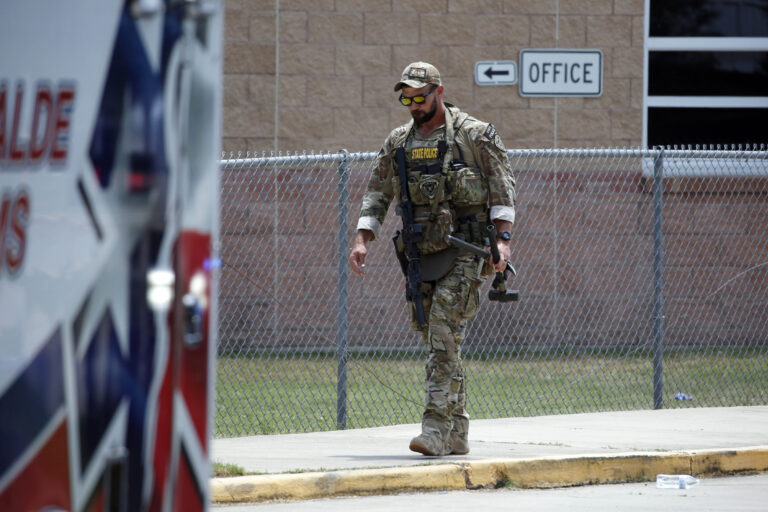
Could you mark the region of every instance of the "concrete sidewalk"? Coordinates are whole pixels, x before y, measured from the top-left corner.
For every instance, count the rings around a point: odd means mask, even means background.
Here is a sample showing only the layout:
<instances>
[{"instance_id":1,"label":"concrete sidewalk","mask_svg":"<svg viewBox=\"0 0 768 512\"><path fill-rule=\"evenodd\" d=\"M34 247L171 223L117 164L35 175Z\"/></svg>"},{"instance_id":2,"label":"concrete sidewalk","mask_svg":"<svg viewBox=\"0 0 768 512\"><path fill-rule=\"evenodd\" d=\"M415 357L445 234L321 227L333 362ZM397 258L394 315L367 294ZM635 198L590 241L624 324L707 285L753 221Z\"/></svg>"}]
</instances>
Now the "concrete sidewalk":
<instances>
[{"instance_id":1,"label":"concrete sidewalk","mask_svg":"<svg viewBox=\"0 0 768 512\"><path fill-rule=\"evenodd\" d=\"M541 487L652 480L659 473L682 473L703 476L768 470L768 406L669 409L481 420L472 420L470 426L470 454L463 456L428 457L408 451L409 440L421 431L418 424L327 432L214 439L212 459L216 462L238 465L253 475L212 479L211 495L214 502L266 501L276 499L306 499L339 495L475 488L514 485L518 487Z\"/></svg>"}]
</instances>

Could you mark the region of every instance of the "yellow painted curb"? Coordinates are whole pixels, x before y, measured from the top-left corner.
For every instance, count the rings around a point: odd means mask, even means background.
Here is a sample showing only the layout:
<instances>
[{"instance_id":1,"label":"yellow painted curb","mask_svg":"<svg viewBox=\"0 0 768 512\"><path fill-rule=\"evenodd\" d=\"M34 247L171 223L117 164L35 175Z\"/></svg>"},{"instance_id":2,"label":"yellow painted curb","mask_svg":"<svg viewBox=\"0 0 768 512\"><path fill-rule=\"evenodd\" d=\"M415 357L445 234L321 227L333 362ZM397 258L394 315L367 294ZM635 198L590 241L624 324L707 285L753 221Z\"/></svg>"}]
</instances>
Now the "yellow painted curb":
<instances>
[{"instance_id":1,"label":"yellow painted curb","mask_svg":"<svg viewBox=\"0 0 768 512\"><path fill-rule=\"evenodd\" d=\"M542 488L607 483L650 481L659 473L686 474L697 476L712 476L743 472L768 471L768 445L735 449L665 452L646 452L553 457L530 459L505 459L435 465L290 474L258 475L211 479L211 500L216 503L237 502L260 502L274 500L296 500L355 494L380 494L437 490L458 490L497 487L507 485L523 488Z\"/></svg>"},{"instance_id":2,"label":"yellow painted curb","mask_svg":"<svg viewBox=\"0 0 768 512\"><path fill-rule=\"evenodd\" d=\"M225 478L216 478L212 480L211 494L213 502L256 502L281 499L308 499L341 495L359 494L388 493L407 491L448 490L457 490L466 489L463 467L455 464L441 464L443 465L319 472L292 474L262 475Z\"/></svg>"},{"instance_id":3,"label":"yellow painted curb","mask_svg":"<svg viewBox=\"0 0 768 512\"><path fill-rule=\"evenodd\" d=\"M495 460L467 463L467 488L491 487L506 484L522 488L536 488L557 487L603 483L615 483L653 480L658 473L710 476L741 472L768 470L768 446L748 447L749 448L658 453L652 452L555 457L532 459Z\"/></svg>"},{"instance_id":4,"label":"yellow painted curb","mask_svg":"<svg viewBox=\"0 0 768 512\"><path fill-rule=\"evenodd\" d=\"M670 454L660 458L658 454L620 454L607 457L603 455L510 460L476 462L469 464L467 482L469 488L490 487L507 484L522 488L540 488L647 480L659 473L688 473L690 469L690 456L682 454Z\"/></svg>"},{"instance_id":5,"label":"yellow painted curb","mask_svg":"<svg viewBox=\"0 0 768 512\"><path fill-rule=\"evenodd\" d=\"M731 450L693 451L692 456L691 474L702 475L717 475L749 471L768 471L768 446L755 446Z\"/></svg>"}]
</instances>

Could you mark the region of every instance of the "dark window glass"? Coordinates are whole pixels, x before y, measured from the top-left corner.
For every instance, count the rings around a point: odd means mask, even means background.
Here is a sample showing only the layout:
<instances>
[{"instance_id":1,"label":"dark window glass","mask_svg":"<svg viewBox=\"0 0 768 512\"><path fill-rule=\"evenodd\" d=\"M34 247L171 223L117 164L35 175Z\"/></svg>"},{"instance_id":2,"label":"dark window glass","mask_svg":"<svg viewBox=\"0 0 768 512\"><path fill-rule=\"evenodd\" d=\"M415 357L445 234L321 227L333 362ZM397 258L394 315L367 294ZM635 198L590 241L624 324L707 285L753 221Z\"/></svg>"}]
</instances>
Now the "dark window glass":
<instances>
[{"instance_id":1,"label":"dark window glass","mask_svg":"<svg viewBox=\"0 0 768 512\"><path fill-rule=\"evenodd\" d=\"M721 144L768 144L768 108L668 108L650 107L648 111L647 129L648 129L648 147L672 145Z\"/></svg>"},{"instance_id":2,"label":"dark window glass","mask_svg":"<svg viewBox=\"0 0 768 512\"><path fill-rule=\"evenodd\" d=\"M655 37L768 37L768 0L650 0L650 36Z\"/></svg>"},{"instance_id":3,"label":"dark window glass","mask_svg":"<svg viewBox=\"0 0 768 512\"><path fill-rule=\"evenodd\" d=\"M768 52L677 52L655 51L649 53L649 95L718 96L768 96Z\"/></svg>"}]
</instances>

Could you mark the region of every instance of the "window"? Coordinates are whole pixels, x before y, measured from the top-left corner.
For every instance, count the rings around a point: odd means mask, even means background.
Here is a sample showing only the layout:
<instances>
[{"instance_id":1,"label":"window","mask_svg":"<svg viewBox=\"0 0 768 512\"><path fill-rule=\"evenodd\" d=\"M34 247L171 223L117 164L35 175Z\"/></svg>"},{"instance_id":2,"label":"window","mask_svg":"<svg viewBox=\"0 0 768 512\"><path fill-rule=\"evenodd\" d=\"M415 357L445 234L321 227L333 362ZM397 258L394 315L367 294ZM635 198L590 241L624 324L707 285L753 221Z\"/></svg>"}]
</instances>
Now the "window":
<instances>
[{"instance_id":1,"label":"window","mask_svg":"<svg viewBox=\"0 0 768 512\"><path fill-rule=\"evenodd\" d=\"M646 0L646 43L643 145L648 147L687 144L768 144L768 17L768 0Z\"/></svg>"},{"instance_id":2,"label":"window","mask_svg":"<svg viewBox=\"0 0 768 512\"><path fill-rule=\"evenodd\" d=\"M768 52L662 51L656 51L649 54L649 77L648 92L649 96L734 96L743 97L768 95Z\"/></svg>"},{"instance_id":3,"label":"window","mask_svg":"<svg viewBox=\"0 0 768 512\"><path fill-rule=\"evenodd\" d=\"M656 0L650 2L650 37L768 37L768 0Z\"/></svg>"},{"instance_id":4,"label":"window","mask_svg":"<svg viewBox=\"0 0 768 512\"><path fill-rule=\"evenodd\" d=\"M675 145L743 145L747 144L756 145L765 144L768 139L768 108L708 108L686 107L650 107L647 114L648 132L648 147Z\"/></svg>"}]
</instances>

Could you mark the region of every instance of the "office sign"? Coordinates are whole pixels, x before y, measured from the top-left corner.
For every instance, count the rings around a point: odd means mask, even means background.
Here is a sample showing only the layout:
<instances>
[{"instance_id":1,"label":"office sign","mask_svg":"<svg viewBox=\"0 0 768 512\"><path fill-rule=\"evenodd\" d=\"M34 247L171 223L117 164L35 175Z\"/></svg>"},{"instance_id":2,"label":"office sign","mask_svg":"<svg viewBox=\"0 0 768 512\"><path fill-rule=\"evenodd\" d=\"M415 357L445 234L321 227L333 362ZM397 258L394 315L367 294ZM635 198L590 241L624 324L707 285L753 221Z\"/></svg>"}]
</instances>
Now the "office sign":
<instances>
[{"instance_id":1,"label":"office sign","mask_svg":"<svg viewBox=\"0 0 768 512\"><path fill-rule=\"evenodd\" d=\"M572 97L596 97L602 95L603 69L603 56L601 50L591 49L525 49L520 51L520 80L519 91L521 96L528 97L557 97L561 96Z\"/></svg>"},{"instance_id":2,"label":"office sign","mask_svg":"<svg viewBox=\"0 0 768 512\"><path fill-rule=\"evenodd\" d=\"M514 85L517 81L517 62L506 60L496 60L494 61L479 61L475 63L475 83L478 85Z\"/></svg>"}]
</instances>

